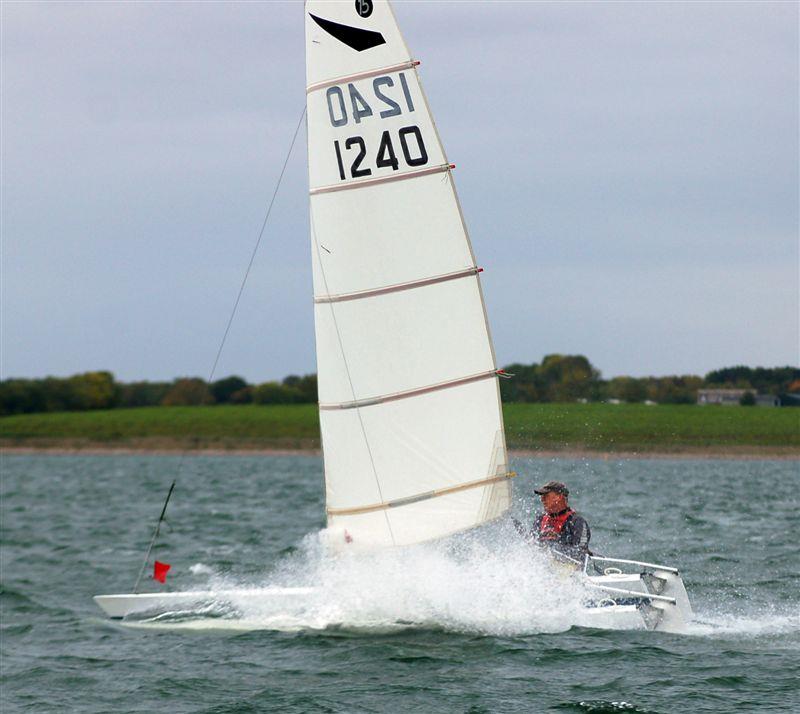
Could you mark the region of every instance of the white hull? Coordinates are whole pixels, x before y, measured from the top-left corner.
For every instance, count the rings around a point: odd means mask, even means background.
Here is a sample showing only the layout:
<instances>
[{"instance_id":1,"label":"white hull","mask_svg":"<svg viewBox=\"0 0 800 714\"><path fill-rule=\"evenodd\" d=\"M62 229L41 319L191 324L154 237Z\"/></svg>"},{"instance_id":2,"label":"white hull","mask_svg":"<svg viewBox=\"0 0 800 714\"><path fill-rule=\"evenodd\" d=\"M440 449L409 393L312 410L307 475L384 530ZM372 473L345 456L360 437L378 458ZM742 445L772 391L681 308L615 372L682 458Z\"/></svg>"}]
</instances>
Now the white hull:
<instances>
[{"instance_id":1,"label":"white hull","mask_svg":"<svg viewBox=\"0 0 800 714\"><path fill-rule=\"evenodd\" d=\"M99 607L112 619L121 619L132 616L156 616L168 613L178 614L182 612L190 613L196 612L206 604L215 604L226 603L234 605L238 603L272 601L282 599L292 599L312 594L314 588L287 588L271 587L229 590L215 590L162 593L147 593L98 595L93 598Z\"/></svg>"},{"instance_id":2,"label":"white hull","mask_svg":"<svg viewBox=\"0 0 800 714\"><path fill-rule=\"evenodd\" d=\"M637 629L679 633L684 632L693 615L683 583L676 570L667 567L609 559L589 558L586 564L602 563L631 564L639 566L639 573L618 573L616 566L606 566L604 574L585 576L589 591L597 593L583 608L576 625L605 629ZM248 609L269 604L271 609L285 602L287 610L292 610L298 601L319 593L315 587L269 587L228 590L214 590L162 593L95 595L94 600L111 619L160 617L166 615L199 615L206 606L226 605Z\"/></svg>"}]
</instances>

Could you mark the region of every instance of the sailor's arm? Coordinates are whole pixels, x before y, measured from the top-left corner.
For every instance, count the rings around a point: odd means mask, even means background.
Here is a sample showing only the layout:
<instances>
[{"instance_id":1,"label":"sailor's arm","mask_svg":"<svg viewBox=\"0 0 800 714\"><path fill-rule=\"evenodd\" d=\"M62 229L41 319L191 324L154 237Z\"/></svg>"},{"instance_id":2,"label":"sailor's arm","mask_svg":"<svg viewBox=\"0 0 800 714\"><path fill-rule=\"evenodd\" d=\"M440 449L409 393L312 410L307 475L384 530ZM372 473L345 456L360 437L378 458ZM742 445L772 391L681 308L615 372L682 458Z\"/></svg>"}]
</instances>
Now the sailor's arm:
<instances>
[{"instance_id":1,"label":"sailor's arm","mask_svg":"<svg viewBox=\"0 0 800 714\"><path fill-rule=\"evenodd\" d=\"M540 514L537 518L532 528L528 528L516 518L512 518L513 525L519 534L524 538L528 540L536 540L542 516Z\"/></svg>"},{"instance_id":2,"label":"sailor's arm","mask_svg":"<svg viewBox=\"0 0 800 714\"><path fill-rule=\"evenodd\" d=\"M591 536L591 531L587 522L581 515L576 515L568 525L564 553L581 561L588 551L588 547Z\"/></svg>"}]
</instances>

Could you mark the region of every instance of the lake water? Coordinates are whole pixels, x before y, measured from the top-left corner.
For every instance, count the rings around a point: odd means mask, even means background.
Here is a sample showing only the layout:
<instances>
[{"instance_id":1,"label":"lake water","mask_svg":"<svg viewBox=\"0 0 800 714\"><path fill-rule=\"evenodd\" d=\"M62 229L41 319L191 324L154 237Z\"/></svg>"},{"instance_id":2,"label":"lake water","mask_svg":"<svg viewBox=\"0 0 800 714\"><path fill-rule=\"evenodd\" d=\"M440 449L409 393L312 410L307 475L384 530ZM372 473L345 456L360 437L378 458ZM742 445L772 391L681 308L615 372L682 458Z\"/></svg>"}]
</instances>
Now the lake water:
<instances>
[{"instance_id":1,"label":"lake water","mask_svg":"<svg viewBox=\"0 0 800 714\"><path fill-rule=\"evenodd\" d=\"M591 522L596 552L679 565L701 623L687 635L599 630L576 626L570 595L504 521L447 542L334 562L324 557L317 543L323 519L321 459L308 456L198 456L185 459L155 557L172 564L167 587L174 590L261 585L321 585L323 595L307 602L232 611L221 606L172 621L126 625L107 621L93 603L92 594L131 591L155 520L180 459L168 456L6 456L2 458L2 712L17 712L373 712L800 712L800 573L798 499L800 472L798 461L634 460L627 461L516 459L514 516L526 518L534 504L532 485L551 479L565 480L573 490L572 504Z\"/></svg>"}]
</instances>

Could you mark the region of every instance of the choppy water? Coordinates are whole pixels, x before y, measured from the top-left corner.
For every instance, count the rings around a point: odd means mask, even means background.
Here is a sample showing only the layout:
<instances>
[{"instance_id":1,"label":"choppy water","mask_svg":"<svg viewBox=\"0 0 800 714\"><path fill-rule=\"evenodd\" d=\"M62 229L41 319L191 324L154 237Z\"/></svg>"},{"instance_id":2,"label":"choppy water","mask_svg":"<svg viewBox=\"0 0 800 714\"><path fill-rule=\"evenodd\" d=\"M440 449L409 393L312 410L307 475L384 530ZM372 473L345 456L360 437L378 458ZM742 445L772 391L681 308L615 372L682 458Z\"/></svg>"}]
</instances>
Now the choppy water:
<instances>
[{"instance_id":1,"label":"choppy water","mask_svg":"<svg viewBox=\"0 0 800 714\"><path fill-rule=\"evenodd\" d=\"M169 622L120 625L105 620L90 598L94 593L130 591L154 521L177 464L177 456L3 456L2 469L2 711L151 712L526 712L800 712L800 573L797 462L518 460L515 513L520 518L532 507L531 485L556 477L571 484L574 504L592 523L594 548L604 553L679 564L697 612L704 622L687 635L596 630L578 626L572 586L553 579L504 522L444 544L333 562L322 557L315 535L323 524L321 461L312 457L193 457L186 460L156 556L173 565L168 584L173 589L267 585L321 585L321 594L308 601L209 611Z\"/></svg>"}]
</instances>

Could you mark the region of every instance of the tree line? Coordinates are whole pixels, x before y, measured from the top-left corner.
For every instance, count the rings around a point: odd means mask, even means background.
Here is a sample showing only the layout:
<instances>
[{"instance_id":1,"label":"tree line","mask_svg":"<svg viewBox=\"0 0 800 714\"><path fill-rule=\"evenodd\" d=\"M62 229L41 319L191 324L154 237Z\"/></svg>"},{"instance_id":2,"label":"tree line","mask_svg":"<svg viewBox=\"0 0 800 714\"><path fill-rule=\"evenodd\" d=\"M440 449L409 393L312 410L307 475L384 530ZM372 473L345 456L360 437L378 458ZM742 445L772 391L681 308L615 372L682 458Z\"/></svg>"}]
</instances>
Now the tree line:
<instances>
[{"instance_id":1,"label":"tree line","mask_svg":"<svg viewBox=\"0 0 800 714\"><path fill-rule=\"evenodd\" d=\"M230 376L210 383L199 377L182 377L169 382L140 381L125 383L117 382L110 371L95 371L64 378L49 377L41 379L6 379L0 383L0 415L27 413L157 406L193 406L223 404L284 404L315 403L317 399L317 375L289 376L280 382L272 381L254 385L237 376Z\"/></svg>"},{"instance_id":2,"label":"tree line","mask_svg":"<svg viewBox=\"0 0 800 714\"><path fill-rule=\"evenodd\" d=\"M282 380L251 384L239 376L230 376L211 382L195 377L185 377L166 382L118 382L110 371L94 371L63 378L23 379L13 378L0 381L0 415L27 413L158 406L187 406L225 404L297 404L317 402L317 376L313 374L303 376L291 375ZM603 381L600 372L582 355L553 355L546 356L541 363L507 365L503 371L514 376L500 381L501 395L504 402L601 402L615 400L626 402L652 402L668 404L694 404L700 388L737 388L784 397L789 394L800 394L800 369L792 367L770 368L735 366L712 371L703 377L692 375L636 378L623 376Z\"/></svg>"},{"instance_id":3,"label":"tree line","mask_svg":"<svg viewBox=\"0 0 800 714\"><path fill-rule=\"evenodd\" d=\"M800 393L800 368L788 367L770 368L738 366L711 371L703 377L696 375L679 375L637 378L624 376L603 380L599 371L582 355L547 355L540 364L512 364L503 369L516 376L500 383L503 402L560 402L583 401L601 402L613 400L636 403L651 402L666 404L696 404L698 389L723 388L743 389L760 394L770 394L783 397L791 393Z\"/></svg>"}]
</instances>

